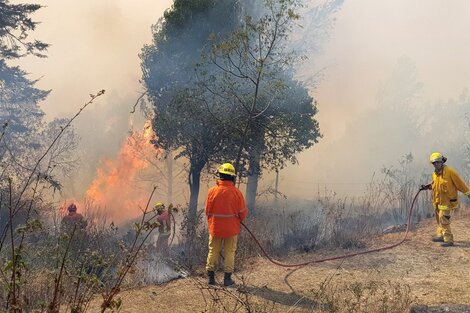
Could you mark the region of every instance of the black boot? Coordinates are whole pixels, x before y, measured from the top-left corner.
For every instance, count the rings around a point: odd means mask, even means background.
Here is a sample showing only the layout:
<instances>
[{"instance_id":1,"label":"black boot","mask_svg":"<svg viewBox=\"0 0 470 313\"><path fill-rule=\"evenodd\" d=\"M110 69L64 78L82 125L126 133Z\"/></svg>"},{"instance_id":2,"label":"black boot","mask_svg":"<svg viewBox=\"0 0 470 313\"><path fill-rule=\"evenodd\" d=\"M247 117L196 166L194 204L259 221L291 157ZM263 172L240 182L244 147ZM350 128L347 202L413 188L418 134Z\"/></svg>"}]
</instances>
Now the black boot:
<instances>
[{"instance_id":1,"label":"black boot","mask_svg":"<svg viewBox=\"0 0 470 313\"><path fill-rule=\"evenodd\" d=\"M234 284L235 282L232 280L231 275L233 273L225 273L224 276L224 286L230 286Z\"/></svg>"},{"instance_id":2,"label":"black boot","mask_svg":"<svg viewBox=\"0 0 470 313\"><path fill-rule=\"evenodd\" d=\"M214 271L209 271L207 272L208 274L208 284L211 285L215 285L215 275Z\"/></svg>"},{"instance_id":3,"label":"black boot","mask_svg":"<svg viewBox=\"0 0 470 313\"><path fill-rule=\"evenodd\" d=\"M434 236L432 239L433 242L444 242L444 238L441 236Z\"/></svg>"}]
</instances>

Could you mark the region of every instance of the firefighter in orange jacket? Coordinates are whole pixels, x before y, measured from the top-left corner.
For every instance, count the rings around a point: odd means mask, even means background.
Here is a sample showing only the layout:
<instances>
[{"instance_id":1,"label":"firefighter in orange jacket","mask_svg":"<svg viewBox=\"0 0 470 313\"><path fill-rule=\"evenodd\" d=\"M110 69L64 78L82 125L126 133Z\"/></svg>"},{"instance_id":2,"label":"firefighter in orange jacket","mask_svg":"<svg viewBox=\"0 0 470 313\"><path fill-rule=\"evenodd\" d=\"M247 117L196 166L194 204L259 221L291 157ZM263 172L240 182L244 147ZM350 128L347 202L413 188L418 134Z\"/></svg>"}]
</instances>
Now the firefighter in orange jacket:
<instances>
[{"instance_id":1,"label":"firefighter in orange jacket","mask_svg":"<svg viewBox=\"0 0 470 313\"><path fill-rule=\"evenodd\" d=\"M61 222L62 231L65 233L72 234L74 231L76 236L79 233L84 231L87 226L87 223L83 216L79 213L77 213L77 209L76 204L72 203L68 206L67 211L68 209L68 214L64 216Z\"/></svg>"},{"instance_id":2,"label":"firefighter in orange jacket","mask_svg":"<svg viewBox=\"0 0 470 313\"><path fill-rule=\"evenodd\" d=\"M219 181L217 179L217 185L209 189L207 197L205 210L208 224L209 236L209 250L207 260L206 269L208 273L208 282L211 286L215 284L215 270L220 252L223 244L224 252L224 285L227 286L234 284L231 275L234 269L235 254L237 246L237 240L240 229L240 223L245 219L248 214L244 198L239 189L235 187L235 179L236 175L234 166L229 163L225 163L218 168Z\"/></svg>"},{"instance_id":3,"label":"firefighter in orange jacket","mask_svg":"<svg viewBox=\"0 0 470 313\"><path fill-rule=\"evenodd\" d=\"M453 236L450 225L451 224L450 220L453 210L457 209L459 205L458 198L458 190L470 198L470 189L454 169L444 164L448 159L438 152L430 154L430 161L434 167L431 184L421 186L421 190L432 189L432 201L435 211L435 216L437 224L437 231L436 236L432 238L432 241L437 242L442 242L442 247L449 247L454 245Z\"/></svg>"}]
</instances>

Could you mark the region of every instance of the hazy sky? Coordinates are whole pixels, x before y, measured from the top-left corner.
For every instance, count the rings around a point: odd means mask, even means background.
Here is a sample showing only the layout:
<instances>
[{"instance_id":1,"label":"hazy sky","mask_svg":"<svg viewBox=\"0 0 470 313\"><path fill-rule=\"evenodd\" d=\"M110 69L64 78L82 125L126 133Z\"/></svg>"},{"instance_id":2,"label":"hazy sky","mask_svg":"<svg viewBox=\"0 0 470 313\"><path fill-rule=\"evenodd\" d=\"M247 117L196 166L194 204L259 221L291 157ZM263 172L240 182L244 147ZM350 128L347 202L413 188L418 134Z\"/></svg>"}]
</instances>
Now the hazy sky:
<instances>
[{"instance_id":1,"label":"hazy sky","mask_svg":"<svg viewBox=\"0 0 470 313\"><path fill-rule=\"evenodd\" d=\"M137 98L141 89L138 81L141 77L139 53L144 43L151 43L151 25L156 23L165 9L171 5L172 0L140 0L136 1L122 0L67 1L55 0L36 1L45 6L36 13L34 18L41 23L31 36L51 44L46 59L29 58L21 64L34 77L43 77L37 86L46 89L52 89L52 93L43 104L43 109L49 114L54 115L73 112L87 98L89 93L102 89L108 92L116 91L121 97L130 96ZM131 108L134 103L129 103Z\"/></svg>"},{"instance_id":2,"label":"hazy sky","mask_svg":"<svg viewBox=\"0 0 470 313\"><path fill-rule=\"evenodd\" d=\"M366 164L361 164L361 154L369 154L367 143L355 147L348 156L336 146L336 142L355 142L349 130L360 119L362 114L377 107L378 91L392 74L400 58L405 57L414 63L418 80L423 83L420 103L457 98L463 89L470 86L470 18L470 0L443 1L439 0L381 0L346 0L342 8L336 15L336 22L330 40L323 44L323 55L311 55L305 67L313 72L323 69L323 79L311 93L318 101L320 111L318 117L324 137L318 146L300 155L300 165L281 174L285 185L308 185L311 191L318 182L336 181L355 182L368 181L375 168L368 168ZM20 64L32 74L31 78L43 77L37 86L53 91L42 106L51 117L73 112L87 99L89 93L104 88L132 106L141 89L138 82L141 75L138 54L144 43L150 43L150 28L171 4L171 0L144 0L134 1L116 0L72 1L46 0L38 2L46 6L35 15L36 20L43 22L32 36L51 44L47 59L28 58ZM421 153L424 161L429 151L406 151L408 146L389 147L384 137L384 147L377 147L377 159L386 164L407 152ZM351 168L361 168L363 176L353 178L344 174ZM104 106L112 106L107 95L100 103ZM401 126L396 125L385 131L393 132ZM294 187L301 193L309 193L300 188Z\"/></svg>"},{"instance_id":3,"label":"hazy sky","mask_svg":"<svg viewBox=\"0 0 470 313\"><path fill-rule=\"evenodd\" d=\"M398 58L405 56L410 58L415 62L420 80L424 83L424 96L436 98L448 98L457 96L463 88L470 86L470 63L468 59L470 52L470 38L468 12L470 12L470 1L449 1L420 0L416 1L398 0L389 1L357 0L350 1L346 0L341 11L336 14L337 20L332 39L324 46L325 54L318 59L318 64L326 67L325 78L315 93L320 105L320 115L324 133L336 137L342 134L344 123L337 123L342 120L346 123L366 107L374 106L376 102L376 95L378 88L390 74L396 64Z\"/></svg>"},{"instance_id":4,"label":"hazy sky","mask_svg":"<svg viewBox=\"0 0 470 313\"><path fill-rule=\"evenodd\" d=\"M402 132L402 123L376 125L372 123L368 125L364 121L373 122L362 115L372 115L378 106L378 92L387 82L403 57L414 63L417 79L423 86L412 104L425 113L432 115L427 106L432 102L458 98L464 89L470 87L470 38L469 1L444 1L424 0L418 1L396 0L391 1L359 0L350 1L346 0L342 8L336 15L336 24L331 38L324 46L324 53L315 59L315 68L324 68L324 77L313 94L320 104L318 117L324 137L317 146L299 155L300 166L291 167L282 180L281 187L292 186L291 191L299 196L316 192L319 185L345 192L362 191L374 172L379 173L382 166L397 165L400 156L411 152L417 160L426 166L427 156L434 150L446 152L447 147L433 144L433 140L446 133L444 126L457 121L442 121L442 130L434 130L426 139L430 142L410 142L410 138L405 135L392 140L393 135ZM398 106L406 103L393 103Z\"/></svg>"}]
</instances>

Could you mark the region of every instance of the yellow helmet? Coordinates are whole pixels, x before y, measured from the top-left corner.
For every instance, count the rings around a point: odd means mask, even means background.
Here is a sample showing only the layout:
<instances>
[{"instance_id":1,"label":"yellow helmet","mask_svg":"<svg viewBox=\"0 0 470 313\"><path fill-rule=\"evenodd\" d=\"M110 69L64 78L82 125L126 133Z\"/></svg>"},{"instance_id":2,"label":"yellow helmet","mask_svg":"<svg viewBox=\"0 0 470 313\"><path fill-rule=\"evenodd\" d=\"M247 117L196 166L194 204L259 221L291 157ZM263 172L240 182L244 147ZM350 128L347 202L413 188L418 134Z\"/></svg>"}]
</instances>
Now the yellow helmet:
<instances>
[{"instance_id":1,"label":"yellow helmet","mask_svg":"<svg viewBox=\"0 0 470 313\"><path fill-rule=\"evenodd\" d=\"M442 155L442 154L438 152L435 152L431 154L429 160L430 158L430 163L432 163L440 161L444 163L445 161L446 163L447 158Z\"/></svg>"},{"instance_id":2,"label":"yellow helmet","mask_svg":"<svg viewBox=\"0 0 470 313\"><path fill-rule=\"evenodd\" d=\"M165 210L165 205L161 202L157 202L154 207L154 208L156 211L160 211L161 212Z\"/></svg>"},{"instance_id":3,"label":"yellow helmet","mask_svg":"<svg viewBox=\"0 0 470 313\"><path fill-rule=\"evenodd\" d=\"M218 167L218 173L225 174L232 176L236 176L235 169L233 165L229 163L225 163Z\"/></svg>"}]
</instances>

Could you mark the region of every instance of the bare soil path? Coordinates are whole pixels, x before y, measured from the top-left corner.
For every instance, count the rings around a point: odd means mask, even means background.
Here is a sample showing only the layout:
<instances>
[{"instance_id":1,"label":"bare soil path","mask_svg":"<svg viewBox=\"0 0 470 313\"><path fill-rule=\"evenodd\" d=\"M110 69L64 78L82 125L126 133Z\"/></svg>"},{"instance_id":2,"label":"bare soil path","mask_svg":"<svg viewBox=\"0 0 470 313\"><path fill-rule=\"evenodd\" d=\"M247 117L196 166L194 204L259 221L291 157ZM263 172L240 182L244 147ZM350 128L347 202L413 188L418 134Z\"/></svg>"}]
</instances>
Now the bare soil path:
<instances>
[{"instance_id":1,"label":"bare soil path","mask_svg":"<svg viewBox=\"0 0 470 313\"><path fill-rule=\"evenodd\" d=\"M428 305L434 307L443 303L465 308L457 312L470 312L470 213L468 209L464 214L456 214L453 218L453 231L455 235L455 247L445 248L429 240L435 231L435 220L426 220L415 226L405 243L391 250L311 265L296 269L286 269L274 265L262 257L254 258L245 262L241 271L237 272L235 279L238 283L240 292L235 288L207 288L205 275L181 279L157 286L151 286L122 292L123 308L121 312L137 313L154 312L224 312L233 310L245 303L243 308L239 308L237 312L245 312L247 304L256 312L320 312L322 308L327 312L328 300L334 300L335 292L340 296L341 289L345 288L354 293L360 293L371 286L386 289L396 288L398 292L390 291L389 299L400 297L411 299L414 305ZM353 250L338 250L332 251L316 251L305 254L294 254L280 260L287 263L293 263L353 252ZM405 233L394 233L378 237L367 243L368 248L379 247L399 241ZM224 274L219 272L217 278L220 284Z\"/></svg>"}]
</instances>

